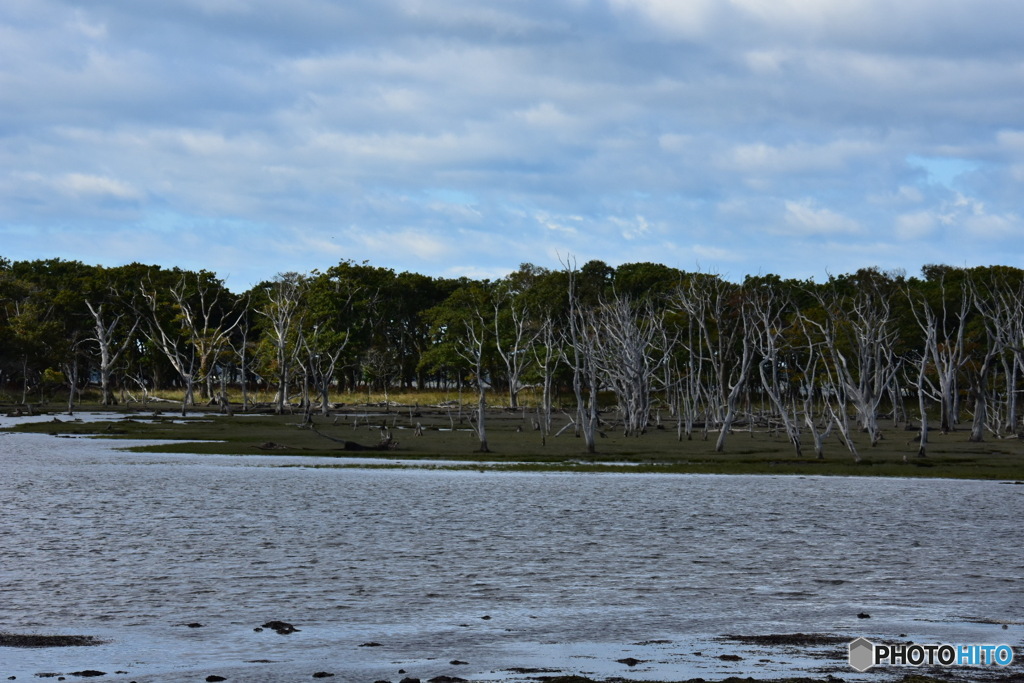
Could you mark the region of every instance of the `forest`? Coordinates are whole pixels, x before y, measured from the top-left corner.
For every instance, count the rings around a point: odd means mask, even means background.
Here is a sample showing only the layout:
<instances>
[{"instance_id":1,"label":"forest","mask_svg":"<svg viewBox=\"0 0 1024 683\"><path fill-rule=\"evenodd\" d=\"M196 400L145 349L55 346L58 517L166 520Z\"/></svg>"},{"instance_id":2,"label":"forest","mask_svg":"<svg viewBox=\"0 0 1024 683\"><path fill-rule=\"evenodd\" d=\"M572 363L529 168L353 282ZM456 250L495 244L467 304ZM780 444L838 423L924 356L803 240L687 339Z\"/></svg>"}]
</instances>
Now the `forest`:
<instances>
[{"instance_id":1,"label":"forest","mask_svg":"<svg viewBox=\"0 0 1024 683\"><path fill-rule=\"evenodd\" d=\"M1017 435L1022 426L1017 403L1024 372L1024 270L1002 266L966 268L927 264L918 277L869 267L819 283L759 274L735 283L712 273L686 272L651 262L612 267L600 261L562 263L551 269L528 264L497 280L445 279L347 261L320 272L282 273L240 294L230 291L216 273L138 264L109 268L58 259L18 261L0 258L0 401L17 406L67 400L68 411L87 398L105 405L143 403L166 391L176 392L182 411L201 404L227 412L253 410L327 415L335 404L387 392L450 392L474 404L480 451L487 452L486 409L497 406L529 411L535 431L554 432L554 415L565 416L592 453L603 430L639 437L666 415L680 440L711 435L722 452L735 424L757 423L782 432L798 456L821 457L825 438L838 437L860 461L851 433L865 434L872 445L880 438L883 419L914 426L918 456L927 457L929 430L963 430L970 442Z\"/></svg>"}]
</instances>

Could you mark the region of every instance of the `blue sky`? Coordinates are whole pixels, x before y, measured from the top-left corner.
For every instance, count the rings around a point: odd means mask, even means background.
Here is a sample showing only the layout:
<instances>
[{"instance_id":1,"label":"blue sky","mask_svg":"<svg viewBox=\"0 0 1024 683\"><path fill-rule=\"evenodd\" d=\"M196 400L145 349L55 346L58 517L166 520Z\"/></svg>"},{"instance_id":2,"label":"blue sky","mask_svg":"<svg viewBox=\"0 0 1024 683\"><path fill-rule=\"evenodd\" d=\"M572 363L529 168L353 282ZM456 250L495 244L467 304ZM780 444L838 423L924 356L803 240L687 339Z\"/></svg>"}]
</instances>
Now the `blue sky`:
<instances>
[{"instance_id":1,"label":"blue sky","mask_svg":"<svg viewBox=\"0 0 1024 683\"><path fill-rule=\"evenodd\" d=\"M279 272L324 269L344 259L433 275L498 277L526 262L557 268L561 257L618 263L648 261L740 279L750 272L819 279L871 265L916 274L924 263L1024 265L1024 4L1014 0L721 0L289 0L3 0L0 17L0 255L16 260L56 257L113 265L134 261L214 270L238 291Z\"/></svg>"}]
</instances>

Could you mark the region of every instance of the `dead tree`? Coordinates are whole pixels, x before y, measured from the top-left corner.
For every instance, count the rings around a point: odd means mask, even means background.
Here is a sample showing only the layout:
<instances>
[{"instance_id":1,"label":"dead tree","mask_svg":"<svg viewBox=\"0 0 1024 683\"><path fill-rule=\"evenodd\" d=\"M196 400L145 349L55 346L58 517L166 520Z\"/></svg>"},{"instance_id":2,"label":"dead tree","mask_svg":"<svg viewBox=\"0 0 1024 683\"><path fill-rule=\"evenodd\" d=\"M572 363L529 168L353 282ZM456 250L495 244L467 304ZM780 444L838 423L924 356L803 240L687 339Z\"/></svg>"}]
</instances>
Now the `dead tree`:
<instances>
[{"instance_id":1,"label":"dead tree","mask_svg":"<svg viewBox=\"0 0 1024 683\"><path fill-rule=\"evenodd\" d=\"M490 453L486 430L487 384L484 378L487 340L488 321L484 317L481 310L477 307L464 321L464 335L457 349L458 354L469 363L472 370L477 390L477 416L475 427L479 443L478 452L483 453Z\"/></svg>"},{"instance_id":2,"label":"dead tree","mask_svg":"<svg viewBox=\"0 0 1024 683\"><path fill-rule=\"evenodd\" d=\"M623 419L625 436L638 436L646 431L651 409L652 382L660 364L656 345L661 329L661 319L650 304L637 306L626 296L616 295L611 300L601 305L595 318L597 359L601 375L615 393Z\"/></svg>"},{"instance_id":3,"label":"dead tree","mask_svg":"<svg viewBox=\"0 0 1024 683\"><path fill-rule=\"evenodd\" d=\"M1005 298L1001 305L1011 312L1010 321L1010 328L1007 332L1006 341L1007 353L1002 356L1004 367L1006 403L1004 424L1011 435L1019 433L1017 414L1018 379L1024 369L1024 282L1013 291L1009 290L1005 293Z\"/></svg>"},{"instance_id":4,"label":"dead tree","mask_svg":"<svg viewBox=\"0 0 1024 683\"><path fill-rule=\"evenodd\" d=\"M140 286L142 300L146 303L148 311L143 328L143 334L165 357L178 374L183 384L184 393L181 405L181 413L184 417L188 407L194 404L194 388L199 366L196 349L179 327L175 329L174 323L163 319L161 303L155 290L147 289L144 284Z\"/></svg>"},{"instance_id":5,"label":"dead tree","mask_svg":"<svg viewBox=\"0 0 1024 683\"><path fill-rule=\"evenodd\" d=\"M506 368L506 377L508 384L509 407L515 408L519 407L518 399L522 376L530 360L528 350L536 340L540 331L533 326L529 308L522 297L518 296L508 288L504 287L497 291L493 303L493 321L495 350Z\"/></svg>"},{"instance_id":6,"label":"dead tree","mask_svg":"<svg viewBox=\"0 0 1024 683\"><path fill-rule=\"evenodd\" d=\"M989 418L989 381L997 359L1011 342L1016 314L1004 291L1005 287L1003 283L995 281L979 285L971 285L971 297L975 309L979 312L984 334L977 347L977 357L968 365L971 391L974 399L974 411L969 442L983 442Z\"/></svg>"},{"instance_id":7,"label":"dead tree","mask_svg":"<svg viewBox=\"0 0 1024 683\"><path fill-rule=\"evenodd\" d=\"M830 357L834 380L842 384L841 395L848 398L856 410L861 428L868 433L871 445L875 446L881 437L878 421L878 408L898 370L894 349L897 333L893 324L888 293L869 276L860 282L853 296L843 297L834 292L818 296L828 318L826 325L821 328Z\"/></svg>"},{"instance_id":8,"label":"dead tree","mask_svg":"<svg viewBox=\"0 0 1024 683\"><path fill-rule=\"evenodd\" d=\"M240 323L245 314L244 310L235 312L233 303L227 305L221 300L224 290L197 279L194 291L190 291L184 276L170 292L180 317L181 325L195 351L195 356L198 362L197 379L205 384L205 398L212 400L213 394L212 384L217 362L228 343L230 335Z\"/></svg>"},{"instance_id":9,"label":"dead tree","mask_svg":"<svg viewBox=\"0 0 1024 683\"><path fill-rule=\"evenodd\" d=\"M918 398L918 405L920 425L919 429L917 457L927 457L929 424L929 420L927 411L929 398L934 399L938 398L938 393L928 373L929 367L929 357L927 353L920 353L913 366L916 371L914 378L908 377L908 383L915 388ZM936 334L934 328L927 328L926 333L926 338L925 342L926 348L934 341L927 336Z\"/></svg>"},{"instance_id":10,"label":"dead tree","mask_svg":"<svg viewBox=\"0 0 1024 683\"><path fill-rule=\"evenodd\" d=\"M565 263L565 270L568 276L568 313L569 331L568 336L569 350L566 356L573 370L573 389L576 402L577 417L575 423L578 432L583 436L587 453L595 453L598 418L598 372L596 336L592 313L582 307L577 287L577 271L574 264ZM585 400L584 391L589 395Z\"/></svg>"},{"instance_id":11,"label":"dead tree","mask_svg":"<svg viewBox=\"0 0 1024 683\"><path fill-rule=\"evenodd\" d=\"M815 398L820 395L824 398L820 384L821 372L823 368L824 342L820 335L814 332L819 329L802 311L796 311L795 315L799 332L799 346L794 349L793 357L795 366L801 377L802 412L804 424L813 441L815 454L818 459L824 459L824 443L831 431L833 424L831 418L823 420L825 426L820 428L816 419Z\"/></svg>"},{"instance_id":12,"label":"dead tree","mask_svg":"<svg viewBox=\"0 0 1024 683\"><path fill-rule=\"evenodd\" d=\"M939 429L944 434L954 430L957 422L956 409L956 394L960 372L967 360L965 339L966 323L970 310L970 300L966 286L961 286L959 305L951 309L945 281L939 281L939 301L935 304L922 295L906 290L913 315L924 336L925 346L921 363L928 359L937 379L937 386L933 390L937 395L940 410Z\"/></svg>"},{"instance_id":13,"label":"dead tree","mask_svg":"<svg viewBox=\"0 0 1024 683\"><path fill-rule=\"evenodd\" d=\"M268 338L275 351L278 380L278 390L275 401L275 413L283 415L288 397L288 390L291 379L291 367L296 348L297 330L301 325L301 313L300 304L306 278L296 273L285 273L276 277L272 286L267 289L267 301L263 308L257 311L266 318L269 324Z\"/></svg>"},{"instance_id":14,"label":"dead tree","mask_svg":"<svg viewBox=\"0 0 1024 683\"><path fill-rule=\"evenodd\" d=\"M692 318L686 320L686 333L684 337L681 330L677 340L686 355L678 366L675 373L678 378L676 384L677 398L681 420L677 420L677 437L681 442L684 432L687 440L692 440L693 432L696 420L701 411L701 407L705 405L705 425L708 419L705 397L707 393L703 383L704 373L704 356L700 353L699 336L696 331L697 327Z\"/></svg>"},{"instance_id":15,"label":"dead tree","mask_svg":"<svg viewBox=\"0 0 1024 683\"><path fill-rule=\"evenodd\" d=\"M708 407L714 410L713 417L720 428L715 448L717 452L723 451L727 437L737 416L739 403L745 392L754 357L752 310L741 288L712 275L699 274L690 277L689 281L677 288L674 300L678 309L687 315L695 326L695 337L690 353L699 355L708 375L704 382L708 393Z\"/></svg>"},{"instance_id":16,"label":"dead tree","mask_svg":"<svg viewBox=\"0 0 1024 683\"><path fill-rule=\"evenodd\" d=\"M758 365L762 388L769 398L778 419L782 421L788 439L794 446L797 457L802 457L801 433L796 408L786 401L786 395L792 391L792 383L781 375L788 370L788 366L783 360L789 324L784 315L791 306L785 296L769 283L750 293L755 344L760 357Z\"/></svg>"},{"instance_id":17,"label":"dead tree","mask_svg":"<svg viewBox=\"0 0 1024 683\"><path fill-rule=\"evenodd\" d=\"M111 405L113 401L111 390L111 380L114 369L121 355L134 339L134 334L139 324L139 317L136 318L127 334L118 337L117 331L125 314L119 314L112 316L105 315L103 302L94 305L86 299L85 303L94 320L94 336L89 339L97 344L100 354L99 371L103 405Z\"/></svg>"},{"instance_id":18,"label":"dead tree","mask_svg":"<svg viewBox=\"0 0 1024 683\"><path fill-rule=\"evenodd\" d=\"M564 359L564 351L562 347L562 336L557 332L554 320L551 315L545 315L541 322L535 342L531 347L535 363L541 374L542 393L540 405L538 407L538 423L544 440L551 433L554 374L558 364Z\"/></svg>"}]
</instances>

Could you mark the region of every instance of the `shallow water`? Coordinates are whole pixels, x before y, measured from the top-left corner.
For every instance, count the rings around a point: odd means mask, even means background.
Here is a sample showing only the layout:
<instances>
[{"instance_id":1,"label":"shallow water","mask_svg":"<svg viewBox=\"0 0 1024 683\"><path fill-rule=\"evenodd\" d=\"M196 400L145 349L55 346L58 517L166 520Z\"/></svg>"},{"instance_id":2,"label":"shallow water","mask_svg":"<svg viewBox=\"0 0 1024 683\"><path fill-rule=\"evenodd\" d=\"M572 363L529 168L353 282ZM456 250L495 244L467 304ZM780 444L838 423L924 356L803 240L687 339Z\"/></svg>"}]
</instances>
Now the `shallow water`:
<instances>
[{"instance_id":1,"label":"shallow water","mask_svg":"<svg viewBox=\"0 0 1024 683\"><path fill-rule=\"evenodd\" d=\"M478 679L513 678L512 667L543 667L571 673L665 679L832 671L854 681L843 645L824 650L824 658L808 658L784 648L754 648L717 640L722 634L817 633L925 642L999 642L1019 646L1024 628L1024 555L1019 548L1024 488L993 482L802 477L536 474L443 471L280 468L275 465L314 463L309 458L132 454L112 449L126 443L0 433L0 507L4 512L0 546L0 632L94 635L110 642L93 648L0 649L0 677L29 678L40 672L125 671L102 680L170 681L203 679L209 672L250 681L304 680L320 670L354 682L445 674ZM293 623L300 631L287 636L253 629L272 619ZM646 661L633 668L615 661L627 656ZM716 659L722 652L742 655L737 663Z\"/></svg>"}]
</instances>

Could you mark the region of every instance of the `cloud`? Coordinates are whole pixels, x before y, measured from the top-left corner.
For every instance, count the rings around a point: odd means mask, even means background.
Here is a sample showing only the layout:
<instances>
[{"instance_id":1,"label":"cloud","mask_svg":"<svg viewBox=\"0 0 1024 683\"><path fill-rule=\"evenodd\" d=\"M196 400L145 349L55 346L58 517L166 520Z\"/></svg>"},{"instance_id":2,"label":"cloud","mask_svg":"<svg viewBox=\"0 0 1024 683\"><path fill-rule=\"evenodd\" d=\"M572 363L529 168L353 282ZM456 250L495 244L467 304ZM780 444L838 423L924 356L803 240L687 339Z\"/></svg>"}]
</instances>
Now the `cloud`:
<instances>
[{"instance_id":1,"label":"cloud","mask_svg":"<svg viewBox=\"0 0 1024 683\"><path fill-rule=\"evenodd\" d=\"M763 143L744 144L735 146L721 162L723 167L743 173L758 174L796 174L823 171L839 171L848 167L857 160L875 156L881 151L881 146L876 143L840 139L817 145L802 142L779 147Z\"/></svg>"},{"instance_id":2,"label":"cloud","mask_svg":"<svg viewBox=\"0 0 1024 683\"><path fill-rule=\"evenodd\" d=\"M623 238L630 241L645 238L650 234L651 228L647 220L642 216L637 216L630 220L613 217L609 219L612 224L616 226Z\"/></svg>"},{"instance_id":3,"label":"cloud","mask_svg":"<svg viewBox=\"0 0 1024 683\"><path fill-rule=\"evenodd\" d=\"M535 220L548 231L559 233L573 237L579 234L579 229L576 224L580 224L583 219L579 216L564 216L558 217L549 215L547 212L542 211L535 214Z\"/></svg>"},{"instance_id":4,"label":"cloud","mask_svg":"<svg viewBox=\"0 0 1024 683\"><path fill-rule=\"evenodd\" d=\"M133 200L142 198L142 194L129 184L122 181L107 177L78 173L71 173L63 176L55 181L55 186L64 193L74 197L109 197L122 200Z\"/></svg>"},{"instance_id":5,"label":"cloud","mask_svg":"<svg viewBox=\"0 0 1024 683\"><path fill-rule=\"evenodd\" d=\"M737 261L741 258L740 254L733 250L719 247L696 244L692 246L693 253L700 259L710 260L714 262L727 261Z\"/></svg>"},{"instance_id":6,"label":"cloud","mask_svg":"<svg viewBox=\"0 0 1024 683\"><path fill-rule=\"evenodd\" d=\"M1024 188L1024 142L1018 102L1024 6L999 0L908 0L902 3L783 0L553 0L547 3L469 4L455 0L294 0L230 0L141 3L11 0L0 6L0 233L9 259L48 257L55 244L98 261L129 248L112 242L134 234L135 256L229 265L239 280L328 265L337 258L365 258L382 265L432 272L494 272L570 251L606 261L727 259L733 269L801 271L818 263L824 241L834 245L832 265L872 256L862 245L898 244L908 260L933 248L956 254L968 234L974 259L1007 260ZM188 236L188 251L164 237L176 231ZM232 259L231 248L254 255Z\"/></svg>"},{"instance_id":7,"label":"cloud","mask_svg":"<svg viewBox=\"0 0 1024 683\"><path fill-rule=\"evenodd\" d=\"M913 213L897 215L895 226L895 234L898 239L905 241L919 240L930 236L934 233L939 222L932 211L921 211Z\"/></svg>"},{"instance_id":8,"label":"cloud","mask_svg":"<svg viewBox=\"0 0 1024 683\"><path fill-rule=\"evenodd\" d=\"M631 14L641 17L654 29L667 35L694 39L702 37L720 15L722 3L711 0L689 0L685 2L676 2L672 0L610 0L610 5L620 13Z\"/></svg>"},{"instance_id":9,"label":"cloud","mask_svg":"<svg viewBox=\"0 0 1024 683\"><path fill-rule=\"evenodd\" d=\"M368 230L358 227L352 227L345 231L349 240L363 248L364 252L371 255L374 262L387 263L389 258L404 260L411 256L423 261L438 263L457 253L457 247L451 238L445 239L415 228L402 228L389 233Z\"/></svg>"},{"instance_id":10,"label":"cloud","mask_svg":"<svg viewBox=\"0 0 1024 683\"><path fill-rule=\"evenodd\" d=\"M967 217L964 222L968 232L976 238L990 240L1001 240L1009 238L1019 238L1024 230L1024 221L1017 213L989 214L983 212Z\"/></svg>"},{"instance_id":11,"label":"cloud","mask_svg":"<svg viewBox=\"0 0 1024 683\"><path fill-rule=\"evenodd\" d=\"M785 225L794 230L796 234L805 235L831 235L854 234L862 232L861 226L855 221L827 208L818 208L813 200L807 199L799 201L785 201Z\"/></svg>"}]
</instances>

